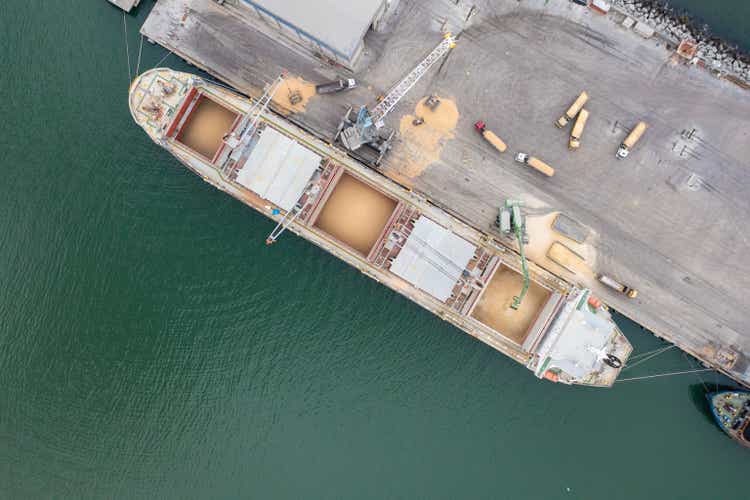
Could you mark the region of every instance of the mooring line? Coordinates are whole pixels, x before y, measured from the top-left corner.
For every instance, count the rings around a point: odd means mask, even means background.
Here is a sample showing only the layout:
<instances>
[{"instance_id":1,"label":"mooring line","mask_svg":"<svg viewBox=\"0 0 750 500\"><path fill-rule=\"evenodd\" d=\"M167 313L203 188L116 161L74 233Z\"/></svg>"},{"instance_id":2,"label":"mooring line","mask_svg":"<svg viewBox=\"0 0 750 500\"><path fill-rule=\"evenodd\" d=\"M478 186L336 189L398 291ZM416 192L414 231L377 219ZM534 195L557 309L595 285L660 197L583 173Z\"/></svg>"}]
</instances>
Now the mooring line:
<instances>
[{"instance_id":1,"label":"mooring line","mask_svg":"<svg viewBox=\"0 0 750 500\"><path fill-rule=\"evenodd\" d=\"M631 365L627 365L622 371L625 371L636 366L657 356L675 347L674 343L673 345L668 346L659 350L655 353L642 359Z\"/></svg>"},{"instance_id":2,"label":"mooring line","mask_svg":"<svg viewBox=\"0 0 750 500\"><path fill-rule=\"evenodd\" d=\"M639 380L649 379L669 376L687 374L703 372L708 371L714 370L710 368L706 368L704 369L692 370L659 374L637 377L623 379L619 379L615 382L621 382Z\"/></svg>"},{"instance_id":3,"label":"mooring line","mask_svg":"<svg viewBox=\"0 0 750 500\"><path fill-rule=\"evenodd\" d=\"M630 356L629 360L631 360L632 361L643 357L656 352L657 351L659 351L665 347L664 343L662 346L656 349L642 353Z\"/></svg>"},{"instance_id":4,"label":"mooring line","mask_svg":"<svg viewBox=\"0 0 750 500\"><path fill-rule=\"evenodd\" d=\"M141 57L144 37L141 33L137 62L135 73L136 77L139 73L139 69L141 61Z\"/></svg>"},{"instance_id":5,"label":"mooring line","mask_svg":"<svg viewBox=\"0 0 750 500\"><path fill-rule=\"evenodd\" d=\"M132 75L129 54L129 49L127 33L126 15L123 10L123 16L124 36L126 49L126 53L128 69L128 74L129 78L128 83L132 82Z\"/></svg>"},{"instance_id":6,"label":"mooring line","mask_svg":"<svg viewBox=\"0 0 750 500\"><path fill-rule=\"evenodd\" d=\"M160 67L160 65L174 52L171 50L169 50L167 54L165 54L162 58L154 67L155 68Z\"/></svg>"},{"instance_id":7,"label":"mooring line","mask_svg":"<svg viewBox=\"0 0 750 500\"><path fill-rule=\"evenodd\" d=\"M705 382L701 376L697 375L707 394L708 393L710 392ZM694 366L692 362L689 358L687 354L688 353L683 353L684 358L687 360L692 370L693 367L694 369Z\"/></svg>"}]
</instances>

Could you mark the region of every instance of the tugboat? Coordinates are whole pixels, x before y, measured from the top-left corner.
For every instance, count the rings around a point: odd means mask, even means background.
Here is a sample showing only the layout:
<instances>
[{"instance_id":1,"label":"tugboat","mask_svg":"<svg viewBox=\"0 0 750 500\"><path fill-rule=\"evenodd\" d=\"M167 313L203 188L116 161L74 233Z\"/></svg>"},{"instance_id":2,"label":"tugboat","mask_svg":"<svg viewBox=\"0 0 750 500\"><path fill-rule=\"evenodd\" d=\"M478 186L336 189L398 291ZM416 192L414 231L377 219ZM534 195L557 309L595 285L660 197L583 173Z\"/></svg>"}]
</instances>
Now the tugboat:
<instances>
[{"instance_id":1,"label":"tugboat","mask_svg":"<svg viewBox=\"0 0 750 500\"><path fill-rule=\"evenodd\" d=\"M731 437L747 448L750 448L750 391L742 390L735 390L733 391L722 391L709 393L707 396L713 414L719 426Z\"/></svg>"}]
</instances>

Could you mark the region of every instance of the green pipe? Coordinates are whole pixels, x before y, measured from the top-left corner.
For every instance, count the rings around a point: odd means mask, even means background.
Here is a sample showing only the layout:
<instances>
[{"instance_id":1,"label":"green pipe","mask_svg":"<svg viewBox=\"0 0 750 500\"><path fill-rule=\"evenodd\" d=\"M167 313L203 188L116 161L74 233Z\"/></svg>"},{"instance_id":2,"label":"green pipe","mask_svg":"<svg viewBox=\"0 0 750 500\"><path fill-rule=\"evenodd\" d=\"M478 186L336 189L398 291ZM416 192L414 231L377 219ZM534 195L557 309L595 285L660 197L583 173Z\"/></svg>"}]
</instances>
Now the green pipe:
<instances>
[{"instance_id":1,"label":"green pipe","mask_svg":"<svg viewBox=\"0 0 750 500\"><path fill-rule=\"evenodd\" d=\"M514 230L519 246L524 281L521 292L518 296L514 296L511 306L512 309L517 310L520 306L529 288L529 276L522 238L521 226L517 224L516 225L514 220Z\"/></svg>"}]
</instances>

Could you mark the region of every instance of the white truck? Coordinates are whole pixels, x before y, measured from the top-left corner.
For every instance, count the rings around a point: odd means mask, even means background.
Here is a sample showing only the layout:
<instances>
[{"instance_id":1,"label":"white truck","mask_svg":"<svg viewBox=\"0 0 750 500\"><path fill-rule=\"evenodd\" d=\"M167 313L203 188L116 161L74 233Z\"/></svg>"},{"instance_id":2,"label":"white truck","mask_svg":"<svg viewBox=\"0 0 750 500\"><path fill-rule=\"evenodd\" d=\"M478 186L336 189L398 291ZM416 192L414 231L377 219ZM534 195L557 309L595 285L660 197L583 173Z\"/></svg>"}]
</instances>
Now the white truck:
<instances>
[{"instance_id":1,"label":"white truck","mask_svg":"<svg viewBox=\"0 0 750 500\"><path fill-rule=\"evenodd\" d=\"M602 283L615 290L620 292L624 294L630 298L635 298L638 294L637 290L623 284L613 278L606 275L600 274L597 279Z\"/></svg>"},{"instance_id":2,"label":"white truck","mask_svg":"<svg viewBox=\"0 0 750 500\"><path fill-rule=\"evenodd\" d=\"M518 153L515 158L518 163L522 163L532 168L549 177L553 176L555 172L553 168L541 160L526 153Z\"/></svg>"},{"instance_id":3,"label":"white truck","mask_svg":"<svg viewBox=\"0 0 750 500\"><path fill-rule=\"evenodd\" d=\"M639 140L648 127L647 123L640 121L630 132L618 149L616 156L619 159L626 159L630 151Z\"/></svg>"}]
</instances>

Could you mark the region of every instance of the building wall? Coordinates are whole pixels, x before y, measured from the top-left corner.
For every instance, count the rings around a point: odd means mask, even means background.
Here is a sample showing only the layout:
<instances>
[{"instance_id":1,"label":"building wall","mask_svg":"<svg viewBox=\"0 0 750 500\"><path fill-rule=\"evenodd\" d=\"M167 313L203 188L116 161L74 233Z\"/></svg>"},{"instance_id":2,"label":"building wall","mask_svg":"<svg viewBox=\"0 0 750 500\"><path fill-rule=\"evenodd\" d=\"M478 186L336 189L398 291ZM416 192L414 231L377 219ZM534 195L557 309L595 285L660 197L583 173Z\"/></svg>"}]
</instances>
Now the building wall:
<instances>
[{"instance_id":1,"label":"building wall","mask_svg":"<svg viewBox=\"0 0 750 500\"><path fill-rule=\"evenodd\" d=\"M316 57L322 57L339 64L349 69L353 69L362 53L365 42L361 38L352 52L348 54L342 52L320 40L313 35L277 16L250 0L236 0L228 2L251 13L257 19L262 22L264 26L280 34L287 40L301 47ZM382 18L387 10L391 0L383 0L382 6L378 10L371 22L375 27Z\"/></svg>"},{"instance_id":2,"label":"building wall","mask_svg":"<svg viewBox=\"0 0 750 500\"><path fill-rule=\"evenodd\" d=\"M380 31L382 28L384 23L388 18L387 14L394 11L398 6L400 0L384 0L375 16L372 21L372 27L373 31Z\"/></svg>"}]
</instances>

